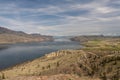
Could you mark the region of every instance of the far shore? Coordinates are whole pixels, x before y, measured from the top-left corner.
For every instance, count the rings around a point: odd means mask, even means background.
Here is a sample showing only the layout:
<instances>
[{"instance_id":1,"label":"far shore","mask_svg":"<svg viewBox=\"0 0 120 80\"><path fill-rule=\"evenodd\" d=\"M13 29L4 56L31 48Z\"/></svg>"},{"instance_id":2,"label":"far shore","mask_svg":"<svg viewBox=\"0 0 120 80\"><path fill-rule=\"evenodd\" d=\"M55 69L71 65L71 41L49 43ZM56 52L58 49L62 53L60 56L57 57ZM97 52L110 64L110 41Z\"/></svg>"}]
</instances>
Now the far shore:
<instances>
[{"instance_id":1,"label":"far shore","mask_svg":"<svg viewBox=\"0 0 120 80\"><path fill-rule=\"evenodd\" d=\"M0 44L0 50L7 49L9 46L9 44Z\"/></svg>"}]
</instances>

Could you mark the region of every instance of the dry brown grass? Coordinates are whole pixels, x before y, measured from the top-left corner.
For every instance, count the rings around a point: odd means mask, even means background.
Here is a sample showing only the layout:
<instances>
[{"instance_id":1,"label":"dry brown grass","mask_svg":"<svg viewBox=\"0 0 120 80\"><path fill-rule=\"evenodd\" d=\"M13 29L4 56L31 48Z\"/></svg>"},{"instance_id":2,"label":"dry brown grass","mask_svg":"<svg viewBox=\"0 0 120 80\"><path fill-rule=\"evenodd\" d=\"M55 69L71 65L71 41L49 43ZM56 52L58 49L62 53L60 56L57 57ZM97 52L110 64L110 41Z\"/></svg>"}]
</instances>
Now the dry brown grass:
<instances>
[{"instance_id":1,"label":"dry brown grass","mask_svg":"<svg viewBox=\"0 0 120 80\"><path fill-rule=\"evenodd\" d=\"M75 75L69 74L57 74L59 75L46 76L26 76L16 77L9 79L5 79L8 80L101 80L97 78L84 77L80 77Z\"/></svg>"},{"instance_id":2,"label":"dry brown grass","mask_svg":"<svg viewBox=\"0 0 120 80\"><path fill-rule=\"evenodd\" d=\"M120 44L114 45L113 43L112 45L108 44L109 42L106 44L105 42L107 41L100 41L102 44L93 41L91 42L93 43L89 42L90 44L89 45L95 44L100 44L100 46L101 47L95 48L97 47L87 47L82 50L63 50L51 53L46 55L42 57L29 62L23 63L25 64L18 65L12 68L1 71L1 77L9 78L13 78L19 76L30 76L32 77L37 76L45 76L49 77L53 75L59 75L58 78L60 75L58 74L73 74L79 76L79 80L97 80L97 78L100 78L102 80L119 80L120 76L120 52L118 51L119 49ZM113 45L116 46L116 47L113 47ZM30 77L26 77L29 79ZM101 46L103 44L104 46ZM115 48L117 47L117 49ZM115 51L117 50L117 52ZM23 77L19 77L21 78ZM64 78L62 79L64 80Z\"/></svg>"}]
</instances>

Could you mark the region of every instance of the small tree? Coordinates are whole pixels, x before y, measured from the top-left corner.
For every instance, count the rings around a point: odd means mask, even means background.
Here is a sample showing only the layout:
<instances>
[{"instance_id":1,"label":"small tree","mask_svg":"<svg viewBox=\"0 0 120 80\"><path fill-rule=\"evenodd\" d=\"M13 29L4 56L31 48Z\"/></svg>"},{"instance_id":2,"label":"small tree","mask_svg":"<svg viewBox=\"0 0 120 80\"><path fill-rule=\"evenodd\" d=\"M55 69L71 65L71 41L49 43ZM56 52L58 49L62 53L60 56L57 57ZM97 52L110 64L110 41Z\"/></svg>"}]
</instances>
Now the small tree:
<instances>
[{"instance_id":1,"label":"small tree","mask_svg":"<svg viewBox=\"0 0 120 80\"><path fill-rule=\"evenodd\" d=\"M4 73L1 73L1 79L5 79L5 77Z\"/></svg>"},{"instance_id":2,"label":"small tree","mask_svg":"<svg viewBox=\"0 0 120 80\"><path fill-rule=\"evenodd\" d=\"M50 67L50 63L47 67L49 70L51 66Z\"/></svg>"},{"instance_id":3,"label":"small tree","mask_svg":"<svg viewBox=\"0 0 120 80\"><path fill-rule=\"evenodd\" d=\"M58 68L60 64L59 63L58 61L56 65Z\"/></svg>"},{"instance_id":4,"label":"small tree","mask_svg":"<svg viewBox=\"0 0 120 80\"><path fill-rule=\"evenodd\" d=\"M42 70L46 69L44 68L46 67L42 67Z\"/></svg>"},{"instance_id":5,"label":"small tree","mask_svg":"<svg viewBox=\"0 0 120 80\"><path fill-rule=\"evenodd\" d=\"M106 73L105 72L100 75L101 80L107 80Z\"/></svg>"}]
</instances>

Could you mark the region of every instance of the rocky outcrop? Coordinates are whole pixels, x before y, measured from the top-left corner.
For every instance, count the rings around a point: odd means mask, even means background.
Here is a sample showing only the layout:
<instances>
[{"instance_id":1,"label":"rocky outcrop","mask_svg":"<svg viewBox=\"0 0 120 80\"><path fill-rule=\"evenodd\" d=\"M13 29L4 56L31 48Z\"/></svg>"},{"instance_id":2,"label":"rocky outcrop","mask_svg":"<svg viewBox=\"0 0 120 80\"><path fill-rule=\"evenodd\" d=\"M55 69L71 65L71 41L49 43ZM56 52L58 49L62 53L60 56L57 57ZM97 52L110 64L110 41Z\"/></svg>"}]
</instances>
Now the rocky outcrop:
<instances>
[{"instance_id":1,"label":"rocky outcrop","mask_svg":"<svg viewBox=\"0 0 120 80\"><path fill-rule=\"evenodd\" d=\"M84 53L83 52L82 50L60 50L60 51L49 53L51 54L48 54L44 55L48 58L56 57L63 56L70 54L80 53Z\"/></svg>"}]
</instances>

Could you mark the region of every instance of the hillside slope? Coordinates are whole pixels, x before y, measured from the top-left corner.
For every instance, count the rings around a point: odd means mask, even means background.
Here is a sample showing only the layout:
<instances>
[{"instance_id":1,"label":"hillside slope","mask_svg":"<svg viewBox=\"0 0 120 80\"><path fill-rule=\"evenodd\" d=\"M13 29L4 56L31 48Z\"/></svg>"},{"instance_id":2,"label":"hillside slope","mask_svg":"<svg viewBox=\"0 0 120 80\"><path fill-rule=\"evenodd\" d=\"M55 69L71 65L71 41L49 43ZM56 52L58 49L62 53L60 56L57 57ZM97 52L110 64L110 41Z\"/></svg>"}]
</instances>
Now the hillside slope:
<instances>
[{"instance_id":1,"label":"hillside slope","mask_svg":"<svg viewBox=\"0 0 120 80\"><path fill-rule=\"evenodd\" d=\"M31 76L36 75L34 76L48 75L65 74L75 74L82 77L84 76L95 77L102 78L100 79L107 78L111 78L109 79L114 80L113 77L116 80L118 80L118 77L120 77L119 73L120 63L120 55L112 53L110 54L106 52L99 55L99 54L91 52L86 52L82 50L62 50L64 51L60 51L49 54L41 58L34 60L30 62L25 63L3 71L1 73L1 79L4 75L5 78L10 78L18 76Z\"/></svg>"},{"instance_id":2,"label":"hillside slope","mask_svg":"<svg viewBox=\"0 0 120 80\"><path fill-rule=\"evenodd\" d=\"M55 52L53 52L35 60L23 63L24 64L17 65L11 68L1 71L0 70L0 75L1 79L7 78L11 78L17 80L19 77L23 79L24 76L28 78L24 79L26 80L33 76L41 77L48 76L54 77L54 75L57 75L59 77L59 74L65 75L67 74L71 74L79 76L79 80L90 80L88 79L95 80L99 79L104 80L120 80L120 41L116 41L115 44L113 38L112 40L90 41L89 41L83 44L86 46L82 49L80 50L63 50ZM50 79L53 80L55 79ZM39 78L38 80L40 80ZM45 80L44 78L43 80ZM59 80L61 79L57 79ZM76 78L75 80L77 80Z\"/></svg>"},{"instance_id":3,"label":"hillside slope","mask_svg":"<svg viewBox=\"0 0 120 80\"><path fill-rule=\"evenodd\" d=\"M4 79L7 80L101 80L97 78L92 79L94 78L86 77L80 77L76 75L70 74L58 74L58 75L44 76L22 76L16 77L9 79Z\"/></svg>"},{"instance_id":4,"label":"hillside slope","mask_svg":"<svg viewBox=\"0 0 120 80\"><path fill-rule=\"evenodd\" d=\"M21 31L14 31L6 28L0 27L0 44L13 43L27 42L34 42L47 41L52 41L53 39L53 37L51 36L47 36L43 35L45 36L38 34L28 34Z\"/></svg>"}]
</instances>

